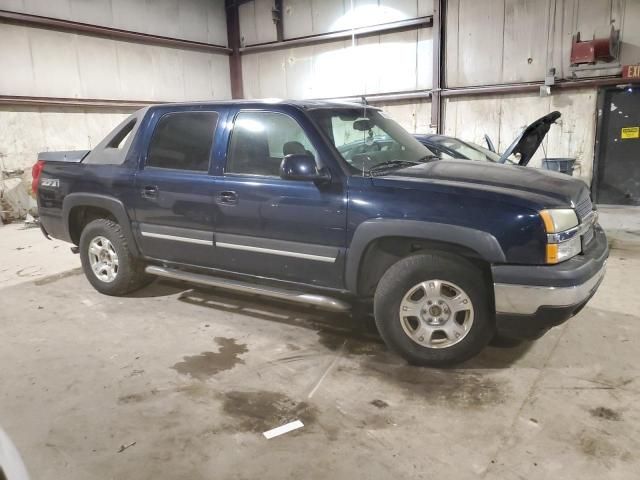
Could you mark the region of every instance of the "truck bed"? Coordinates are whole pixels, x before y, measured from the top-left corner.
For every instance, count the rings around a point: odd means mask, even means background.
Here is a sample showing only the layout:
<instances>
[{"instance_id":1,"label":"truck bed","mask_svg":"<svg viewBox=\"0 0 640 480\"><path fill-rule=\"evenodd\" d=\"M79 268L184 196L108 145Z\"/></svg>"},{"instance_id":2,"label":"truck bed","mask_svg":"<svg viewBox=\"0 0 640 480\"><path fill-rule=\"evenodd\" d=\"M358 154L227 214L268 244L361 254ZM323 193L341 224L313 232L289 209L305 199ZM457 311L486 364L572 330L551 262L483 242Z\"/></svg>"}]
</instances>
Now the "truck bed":
<instances>
[{"instance_id":1,"label":"truck bed","mask_svg":"<svg viewBox=\"0 0 640 480\"><path fill-rule=\"evenodd\" d=\"M38 155L38 159L47 162L53 161L60 162L65 162L78 163L82 161L90 152L90 150L72 150L70 151L63 151L41 152Z\"/></svg>"}]
</instances>

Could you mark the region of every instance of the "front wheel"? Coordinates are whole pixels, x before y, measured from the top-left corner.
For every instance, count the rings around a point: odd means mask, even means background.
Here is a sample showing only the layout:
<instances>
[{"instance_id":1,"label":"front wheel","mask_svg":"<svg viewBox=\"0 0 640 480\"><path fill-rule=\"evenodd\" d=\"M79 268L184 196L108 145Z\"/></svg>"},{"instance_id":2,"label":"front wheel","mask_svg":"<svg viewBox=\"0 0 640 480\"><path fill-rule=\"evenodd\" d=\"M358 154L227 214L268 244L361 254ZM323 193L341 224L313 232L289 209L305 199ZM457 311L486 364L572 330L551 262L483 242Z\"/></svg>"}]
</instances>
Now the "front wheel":
<instances>
[{"instance_id":1,"label":"front wheel","mask_svg":"<svg viewBox=\"0 0 640 480\"><path fill-rule=\"evenodd\" d=\"M119 224L109 219L97 219L88 223L82 232L79 244L80 256L85 275L94 288L104 294L117 296L126 294L136 290L151 282L154 278L144 273L144 264L134 257L128 246L126 238Z\"/></svg>"},{"instance_id":2,"label":"front wheel","mask_svg":"<svg viewBox=\"0 0 640 480\"><path fill-rule=\"evenodd\" d=\"M386 344L412 364L435 366L447 366L467 360L481 351L494 335L494 323L490 314L490 297L482 271L469 261L451 254L418 254L402 259L387 270L379 282L374 299L374 310L377 327Z\"/></svg>"}]
</instances>

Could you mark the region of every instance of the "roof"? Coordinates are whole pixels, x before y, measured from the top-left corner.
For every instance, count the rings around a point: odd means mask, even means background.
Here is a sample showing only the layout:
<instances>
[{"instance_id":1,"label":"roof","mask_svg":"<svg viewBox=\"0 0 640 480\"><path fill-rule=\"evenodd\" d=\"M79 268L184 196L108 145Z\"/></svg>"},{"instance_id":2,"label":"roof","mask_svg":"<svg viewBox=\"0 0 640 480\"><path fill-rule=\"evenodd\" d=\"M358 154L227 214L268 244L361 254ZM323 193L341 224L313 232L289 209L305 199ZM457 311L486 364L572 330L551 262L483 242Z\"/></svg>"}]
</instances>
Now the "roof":
<instances>
[{"instance_id":1,"label":"roof","mask_svg":"<svg viewBox=\"0 0 640 480\"><path fill-rule=\"evenodd\" d=\"M332 108L362 108L364 104L337 100L288 100L273 98L267 98L265 99L245 99L223 100L202 101L159 104L155 106L162 107L171 106L169 107L195 106L200 105L204 106L227 105L260 106L282 105L291 106L303 109ZM367 104L367 108L379 110L379 108Z\"/></svg>"}]
</instances>

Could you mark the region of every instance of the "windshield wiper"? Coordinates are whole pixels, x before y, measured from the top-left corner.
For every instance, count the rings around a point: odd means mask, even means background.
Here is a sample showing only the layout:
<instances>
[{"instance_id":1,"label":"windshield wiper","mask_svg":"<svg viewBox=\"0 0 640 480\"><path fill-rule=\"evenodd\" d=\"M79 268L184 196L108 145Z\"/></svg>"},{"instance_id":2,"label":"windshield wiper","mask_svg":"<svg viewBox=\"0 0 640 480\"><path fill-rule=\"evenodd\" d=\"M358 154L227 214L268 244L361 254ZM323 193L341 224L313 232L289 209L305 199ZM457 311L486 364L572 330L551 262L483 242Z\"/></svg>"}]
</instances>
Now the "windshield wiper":
<instances>
[{"instance_id":1,"label":"windshield wiper","mask_svg":"<svg viewBox=\"0 0 640 480\"><path fill-rule=\"evenodd\" d=\"M436 155L427 155L423 157L422 156L419 160L419 163L425 163L433 161L441 160L441 158Z\"/></svg>"},{"instance_id":2,"label":"windshield wiper","mask_svg":"<svg viewBox=\"0 0 640 480\"><path fill-rule=\"evenodd\" d=\"M420 165L422 162L411 161L405 160L389 160L376 165L368 170L369 176L375 176L375 173L386 170L406 166Z\"/></svg>"}]
</instances>

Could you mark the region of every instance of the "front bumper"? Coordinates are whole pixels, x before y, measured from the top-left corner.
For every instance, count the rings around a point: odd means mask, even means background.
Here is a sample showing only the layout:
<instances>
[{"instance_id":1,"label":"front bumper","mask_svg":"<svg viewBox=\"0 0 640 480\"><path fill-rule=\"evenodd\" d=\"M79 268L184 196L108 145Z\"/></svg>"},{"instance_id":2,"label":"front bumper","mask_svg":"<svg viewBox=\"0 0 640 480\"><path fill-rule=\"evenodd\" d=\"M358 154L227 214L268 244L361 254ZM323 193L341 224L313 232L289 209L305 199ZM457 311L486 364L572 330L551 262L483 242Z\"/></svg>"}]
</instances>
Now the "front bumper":
<instances>
[{"instance_id":1,"label":"front bumper","mask_svg":"<svg viewBox=\"0 0 640 480\"><path fill-rule=\"evenodd\" d=\"M499 333L508 337L530 339L540 337L550 328L564 322L579 312L586 304L596 291L604 277L609 252L606 236L600 226L596 224L594 238L582 254L560 264L551 266L525 266L497 265L492 267L496 313L496 326Z\"/></svg>"}]
</instances>

